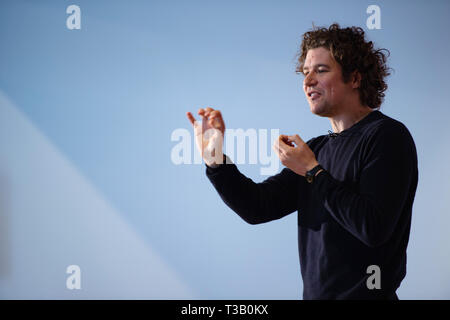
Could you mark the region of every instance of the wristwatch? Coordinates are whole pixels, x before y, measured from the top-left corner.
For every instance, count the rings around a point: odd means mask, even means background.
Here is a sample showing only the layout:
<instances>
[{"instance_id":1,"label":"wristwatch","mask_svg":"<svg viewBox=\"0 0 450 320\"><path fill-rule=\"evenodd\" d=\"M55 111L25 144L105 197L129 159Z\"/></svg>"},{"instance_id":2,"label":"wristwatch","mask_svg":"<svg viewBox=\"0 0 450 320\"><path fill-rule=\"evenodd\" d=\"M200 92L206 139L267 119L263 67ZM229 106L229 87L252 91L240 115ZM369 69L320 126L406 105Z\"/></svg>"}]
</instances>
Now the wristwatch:
<instances>
[{"instance_id":1,"label":"wristwatch","mask_svg":"<svg viewBox=\"0 0 450 320\"><path fill-rule=\"evenodd\" d=\"M323 167L319 164L312 169L306 172L305 177L308 183L312 183L314 180L315 176L319 170L323 169Z\"/></svg>"}]
</instances>

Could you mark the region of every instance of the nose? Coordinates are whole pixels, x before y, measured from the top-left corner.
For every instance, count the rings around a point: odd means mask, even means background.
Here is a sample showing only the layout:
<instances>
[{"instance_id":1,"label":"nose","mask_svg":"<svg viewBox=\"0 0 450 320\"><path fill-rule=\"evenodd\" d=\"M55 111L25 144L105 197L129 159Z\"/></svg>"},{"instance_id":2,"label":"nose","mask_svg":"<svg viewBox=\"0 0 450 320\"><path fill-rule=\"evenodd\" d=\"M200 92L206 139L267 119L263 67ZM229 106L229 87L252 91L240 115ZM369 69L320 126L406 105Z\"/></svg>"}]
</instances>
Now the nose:
<instances>
[{"instance_id":1,"label":"nose","mask_svg":"<svg viewBox=\"0 0 450 320\"><path fill-rule=\"evenodd\" d=\"M315 76L314 71L311 71L305 76L304 81L304 85L305 89L307 87L315 86L317 83L316 77Z\"/></svg>"}]
</instances>

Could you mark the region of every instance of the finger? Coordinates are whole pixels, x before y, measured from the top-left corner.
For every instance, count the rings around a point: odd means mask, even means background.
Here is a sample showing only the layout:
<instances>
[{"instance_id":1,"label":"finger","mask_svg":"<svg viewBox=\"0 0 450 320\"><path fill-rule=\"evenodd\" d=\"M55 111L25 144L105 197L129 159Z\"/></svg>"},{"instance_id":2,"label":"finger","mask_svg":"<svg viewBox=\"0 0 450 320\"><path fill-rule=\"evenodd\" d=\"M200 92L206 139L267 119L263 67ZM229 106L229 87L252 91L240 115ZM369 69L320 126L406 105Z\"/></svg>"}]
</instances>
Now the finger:
<instances>
[{"instance_id":1,"label":"finger","mask_svg":"<svg viewBox=\"0 0 450 320\"><path fill-rule=\"evenodd\" d=\"M187 112L186 114L188 118L192 125L194 125L196 120L195 119L191 113L192 112Z\"/></svg>"},{"instance_id":2,"label":"finger","mask_svg":"<svg viewBox=\"0 0 450 320\"><path fill-rule=\"evenodd\" d=\"M203 121L204 119L204 111L205 110L201 109L198 111L198 115L200 116L200 121Z\"/></svg>"},{"instance_id":3,"label":"finger","mask_svg":"<svg viewBox=\"0 0 450 320\"><path fill-rule=\"evenodd\" d=\"M290 139L290 140L295 142L297 146L304 143L304 142L298 134L290 136L287 137Z\"/></svg>"},{"instance_id":4,"label":"finger","mask_svg":"<svg viewBox=\"0 0 450 320\"><path fill-rule=\"evenodd\" d=\"M280 140L275 140L274 145L273 143L273 148L275 151L277 155L280 160L285 157L285 152L281 147L279 141Z\"/></svg>"},{"instance_id":5,"label":"finger","mask_svg":"<svg viewBox=\"0 0 450 320\"><path fill-rule=\"evenodd\" d=\"M222 113L218 110L214 110L209 113L210 115L210 117L222 117L221 114Z\"/></svg>"},{"instance_id":6,"label":"finger","mask_svg":"<svg viewBox=\"0 0 450 320\"><path fill-rule=\"evenodd\" d=\"M280 135L277 142L278 144L278 149L280 152L287 151L289 147L286 143L285 140L287 136L284 135Z\"/></svg>"},{"instance_id":7,"label":"finger","mask_svg":"<svg viewBox=\"0 0 450 320\"><path fill-rule=\"evenodd\" d=\"M283 142L287 145L291 147L295 147L294 143L293 145L293 140L289 137L291 136L287 136L283 135Z\"/></svg>"},{"instance_id":8,"label":"finger","mask_svg":"<svg viewBox=\"0 0 450 320\"><path fill-rule=\"evenodd\" d=\"M215 110L209 107L206 108L205 109L205 116L208 117L209 117L210 113Z\"/></svg>"},{"instance_id":9,"label":"finger","mask_svg":"<svg viewBox=\"0 0 450 320\"><path fill-rule=\"evenodd\" d=\"M278 141L276 141L280 144L286 144L286 142L287 136L285 135L281 135L278 137Z\"/></svg>"},{"instance_id":10,"label":"finger","mask_svg":"<svg viewBox=\"0 0 450 320\"><path fill-rule=\"evenodd\" d=\"M206 110L202 108L201 107L198 111L198 115L199 115L203 118L205 114Z\"/></svg>"},{"instance_id":11,"label":"finger","mask_svg":"<svg viewBox=\"0 0 450 320\"><path fill-rule=\"evenodd\" d=\"M294 147L293 142L292 144L292 139L290 139L290 136L284 135L280 135L279 137L279 141L286 145L288 145L292 147Z\"/></svg>"},{"instance_id":12,"label":"finger","mask_svg":"<svg viewBox=\"0 0 450 320\"><path fill-rule=\"evenodd\" d=\"M221 114L219 110L213 110L209 115L209 119L212 120L216 120L218 121L220 125L224 125L223 119ZM212 121L211 122L212 124Z\"/></svg>"},{"instance_id":13,"label":"finger","mask_svg":"<svg viewBox=\"0 0 450 320\"><path fill-rule=\"evenodd\" d=\"M284 135L280 135L280 137L279 137L281 140L282 141L286 144L292 146L293 146L292 141L289 137L290 136Z\"/></svg>"}]
</instances>

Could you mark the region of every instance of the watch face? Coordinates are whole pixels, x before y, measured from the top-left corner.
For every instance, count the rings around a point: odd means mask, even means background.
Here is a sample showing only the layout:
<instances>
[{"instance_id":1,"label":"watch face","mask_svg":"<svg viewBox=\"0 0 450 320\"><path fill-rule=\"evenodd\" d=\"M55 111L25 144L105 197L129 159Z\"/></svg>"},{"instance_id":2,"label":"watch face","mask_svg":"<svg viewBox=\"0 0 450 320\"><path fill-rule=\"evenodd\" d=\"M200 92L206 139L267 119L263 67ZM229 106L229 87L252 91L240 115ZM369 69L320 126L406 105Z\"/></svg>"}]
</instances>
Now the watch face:
<instances>
[{"instance_id":1,"label":"watch face","mask_svg":"<svg viewBox=\"0 0 450 320\"><path fill-rule=\"evenodd\" d=\"M318 165L312 169L311 170L306 172L305 177L308 183L312 183L316 174L319 170L324 169L319 165Z\"/></svg>"}]
</instances>

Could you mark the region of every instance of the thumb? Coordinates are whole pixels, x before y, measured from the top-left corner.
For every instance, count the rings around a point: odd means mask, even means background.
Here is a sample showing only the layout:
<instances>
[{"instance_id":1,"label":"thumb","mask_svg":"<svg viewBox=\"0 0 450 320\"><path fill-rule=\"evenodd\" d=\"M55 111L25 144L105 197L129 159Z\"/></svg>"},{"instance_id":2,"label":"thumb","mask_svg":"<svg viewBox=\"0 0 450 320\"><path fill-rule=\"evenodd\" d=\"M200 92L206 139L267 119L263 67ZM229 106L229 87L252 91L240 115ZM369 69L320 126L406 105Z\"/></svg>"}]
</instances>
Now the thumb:
<instances>
[{"instance_id":1,"label":"thumb","mask_svg":"<svg viewBox=\"0 0 450 320\"><path fill-rule=\"evenodd\" d=\"M295 135L289 136L290 140L295 142L297 146L298 146L303 143L305 142L300 138L301 137L297 134Z\"/></svg>"}]
</instances>

